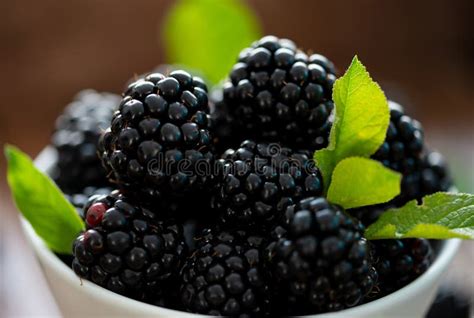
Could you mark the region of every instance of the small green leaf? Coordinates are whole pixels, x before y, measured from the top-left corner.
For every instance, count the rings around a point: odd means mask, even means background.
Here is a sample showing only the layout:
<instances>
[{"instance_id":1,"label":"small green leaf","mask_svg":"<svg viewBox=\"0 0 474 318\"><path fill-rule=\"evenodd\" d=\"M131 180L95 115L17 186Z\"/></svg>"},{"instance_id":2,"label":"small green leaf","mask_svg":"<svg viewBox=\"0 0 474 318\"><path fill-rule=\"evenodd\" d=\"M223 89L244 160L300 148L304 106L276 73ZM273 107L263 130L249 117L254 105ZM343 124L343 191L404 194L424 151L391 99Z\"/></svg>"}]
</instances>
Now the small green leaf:
<instances>
[{"instance_id":1,"label":"small green leaf","mask_svg":"<svg viewBox=\"0 0 474 318\"><path fill-rule=\"evenodd\" d=\"M164 25L164 41L168 63L179 64L202 71L211 82L216 83L226 76L235 62L240 51L261 36L258 20L250 9L242 2L235 0L181 0L170 10Z\"/></svg>"},{"instance_id":2,"label":"small green leaf","mask_svg":"<svg viewBox=\"0 0 474 318\"><path fill-rule=\"evenodd\" d=\"M330 185L327 196L330 202L338 204L347 209L375 204L384 203L392 199L400 193L401 174L384 167L380 162L370 159L359 157L350 157L339 162L333 172L331 185Z\"/></svg>"},{"instance_id":3,"label":"small green leaf","mask_svg":"<svg viewBox=\"0 0 474 318\"><path fill-rule=\"evenodd\" d=\"M38 235L43 239L50 249L56 252L64 254L71 254L72 250L72 244L75 238L84 228L84 223L77 214L74 208L64 196L59 189L51 179L36 168L29 157L18 149L12 146L7 145L5 148L5 155L8 162L7 179L16 205L23 215L30 223Z\"/></svg>"},{"instance_id":4,"label":"small green leaf","mask_svg":"<svg viewBox=\"0 0 474 318\"><path fill-rule=\"evenodd\" d=\"M377 83L373 81L366 69L356 56L345 74L335 82L333 92L333 99L335 103L335 120L331 130L329 146L315 153L315 160L322 173L326 191L331 181L332 172L339 161L345 158L354 156L369 157L380 147L385 138L389 123L389 107L385 95Z\"/></svg>"},{"instance_id":5,"label":"small green leaf","mask_svg":"<svg viewBox=\"0 0 474 318\"><path fill-rule=\"evenodd\" d=\"M373 224L366 229L365 236L369 239L419 238L436 239L448 239L453 238L474 239L474 194L439 192L425 197L424 196L422 204L418 205L416 200L410 201L404 207L391 209L383 213L379 219Z\"/></svg>"}]
</instances>

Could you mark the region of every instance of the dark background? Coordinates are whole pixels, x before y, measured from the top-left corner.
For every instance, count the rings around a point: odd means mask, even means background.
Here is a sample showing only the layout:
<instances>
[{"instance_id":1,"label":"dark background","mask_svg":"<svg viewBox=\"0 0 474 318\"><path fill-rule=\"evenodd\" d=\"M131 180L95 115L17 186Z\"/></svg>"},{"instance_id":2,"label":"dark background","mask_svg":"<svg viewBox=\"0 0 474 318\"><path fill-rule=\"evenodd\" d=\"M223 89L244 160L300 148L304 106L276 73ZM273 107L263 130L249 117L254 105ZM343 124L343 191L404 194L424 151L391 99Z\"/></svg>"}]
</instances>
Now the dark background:
<instances>
[{"instance_id":1,"label":"dark background","mask_svg":"<svg viewBox=\"0 0 474 318\"><path fill-rule=\"evenodd\" d=\"M423 1L403 0L316 1L294 0L290 1L254 0L248 2L261 19L264 33L293 39L300 47L328 55L342 72L356 53L389 96L399 101L425 126L428 142L445 153L449 159L462 190L473 190L474 116L474 0L427 0ZM173 1L145 0L124 1L106 0L31 1L1 1L0 9L0 143L13 143L34 156L48 143L54 120L76 92L86 87L120 93L126 81L134 74L142 73L165 61L160 38L160 23ZM20 234L4 181L5 163L2 155L0 162L0 197L2 201L1 222L4 229L0 257L8 260L3 262L0 304L6 315L52 315L55 311L37 267ZM473 258L472 249L464 254L471 263ZM474 279L471 274L469 283L474 287Z\"/></svg>"}]
</instances>

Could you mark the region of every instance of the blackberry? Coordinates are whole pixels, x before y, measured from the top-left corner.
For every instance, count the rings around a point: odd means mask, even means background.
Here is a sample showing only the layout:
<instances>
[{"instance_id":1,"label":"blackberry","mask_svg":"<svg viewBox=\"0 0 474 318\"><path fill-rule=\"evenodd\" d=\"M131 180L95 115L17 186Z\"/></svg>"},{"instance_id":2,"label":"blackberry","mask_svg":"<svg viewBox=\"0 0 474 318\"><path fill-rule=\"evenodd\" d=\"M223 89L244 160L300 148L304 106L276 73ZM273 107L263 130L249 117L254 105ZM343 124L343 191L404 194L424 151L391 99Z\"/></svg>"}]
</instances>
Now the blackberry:
<instances>
[{"instance_id":1,"label":"blackberry","mask_svg":"<svg viewBox=\"0 0 474 318\"><path fill-rule=\"evenodd\" d=\"M124 189L128 189L132 193L139 192L142 197L154 200L166 197L173 197L205 188L212 177L205 171L213 159L212 138L209 128L209 114L207 89L202 80L183 71L172 71L168 77L158 73L152 73L129 85L120 104L119 109L114 115L110 127L103 135L100 142L101 156L105 167L111 174L111 179Z\"/></svg>"},{"instance_id":2,"label":"blackberry","mask_svg":"<svg viewBox=\"0 0 474 318\"><path fill-rule=\"evenodd\" d=\"M312 314L330 311L335 311L354 306L362 302L376 284L377 273L373 266L368 244L362 235L364 228L359 222L350 218L339 207L331 205L323 198L310 197L302 200L296 204L287 208L286 215L281 224L274 229L272 242L268 245L266 253L270 270L276 282L274 289L280 292L279 299L282 304L286 302L285 307L288 315L295 315Z\"/></svg>"},{"instance_id":3,"label":"blackberry","mask_svg":"<svg viewBox=\"0 0 474 318\"><path fill-rule=\"evenodd\" d=\"M444 160L440 154L436 152L429 152L425 146L423 130L420 123L405 114L402 106L389 100L390 112L390 122L385 141L382 145L372 157L374 159L380 161L386 166L401 173L403 177L402 179L401 194L392 202L396 205L403 205L408 201L414 199L419 199L425 195L440 191L447 191L451 185L451 181Z\"/></svg>"},{"instance_id":4,"label":"blackberry","mask_svg":"<svg viewBox=\"0 0 474 318\"><path fill-rule=\"evenodd\" d=\"M182 227L170 220L164 221L158 219L156 213L128 198L118 192L114 191L108 195L97 197L87 204L85 218L87 227L86 231L78 236L73 245L73 260L72 267L76 274L114 292L142 301L157 302L162 298L163 291L170 292L170 284L177 278L178 270L185 256L186 250Z\"/></svg>"},{"instance_id":5,"label":"blackberry","mask_svg":"<svg viewBox=\"0 0 474 318\"><path fill-rule=\"evenodd\" d=\"M258 225L269 226L280 214L284 213L286 207L297 202L297 200L307 196L316 196L322 194L322 179L319 171L305 153L296 153L277 144L256 143L248 140L243 142L238 150L228 149L217 163L219 170L218 185L211 202L212 207L218 211L221 223L228 226L236 224L247 226Z\"/></svg>"},{"instance_id":6,"label":"blackberry","mask_svg":"<svg viewBox=\"0 0 474 318\"><path fill-rule=\"evenodd\" d=\"M405 114L401 105L389 100L390 112L390 123L387 132L386 139L383 144L372 157L372 158L381 162L386 166L401 173L402 175L401 194L387 203L374 206L368 206L350 210L351 214L355 216L359 219L367 226L373 223L386 210L390 208L402 206L409 201L414 199L421 200L423 196L437 192L450 190L453 184L447 165L442 155L438 152L429 150L426 146L423 139L423 130L420 123Z\"/></svg>"},{"instance_id":7,"label":"blackberry","mask_svg":"<svg viewBox=\"0 0 474 318\"><path fill-rule=\"evenodd\" d=\"M370 241L373 247L374 253L375 266L379 275L379 280L378 287L380 291L377 296L383 296L397 290L411 282L418 277L428 269L432 262L433 252L429 241L425 239L393 239L389 240L380 240Z\"/></svg>"},{"instance_id":8,"label":"blackberry","mask_svg":"<svg viewBox=\"0 0 474 318\"><path fill-rule=\"evenodd\" d=\"M213 114L214 121L228 124L231 128L225 129L221 128L216 131L217 143L235 145L235 138L238 134L241 139L253 139L257 141L272 142L277 141L286 146L314 150L327 146L330 125L329 117L333 108L333 103L331 99L333 83L336 79L334 65L325 57L319 54L308 55L297 49L292 41L285 39L279 39L273 36L266 36L252 44L250 48L244 49L240 54L237 62L230 73L229 78L223 85L223 103L216 103L216 110ZM227 132L232 130L233 134Z\"/></svg>"},{"instance_id":9,"label":"blackberry","mask_svg":"<svg viewBox=\"0 0 474 318\"><path fill-rule=\"evenodd\" d=\"M218 316L249 317L268 316L270 291L266 280L261 252L263 241L261 237L252 235L244 231L220 232L216 229L212 230L204 230L197 249L184 265L181 274L182 282L180 290L181 299L185 309L192 312Z\"/></svg>"},{"instance_id":10,"label":"blackberry","mask_svg":"<svg viewBox=\"0 0 474 318\"><path fill-rule=\"evenodd\" d=\"M52 178L65 193L72 194L82 192L83 188L89 186L100 187L108 184L106 173L103 169L99 158L97 154L97 145L101 134L110 124L110 120L120 101L120 97L116 95L108 93L101 93L91 90L83 90L75 97L73 102L66 107L63 113L56 121L55 131L52 136L51 141L52 146L57 150L58 158L56 166L52 174Z\"/></svg>"},{"instance_id":11,"label":"blackberry","mask_svg":"<svg viewBox=\"0 0 474 318\"><path fill-rule=\"evenodd\" d=\"M419 187L419 171L421 167L424 149L424 136L422 127L420 123L405 114L402 106L392 101L389 101L390 113L390 121L385 140L382 145L372 157L372 158L381 162L387 167L402 173L402 179L401 194L395 200L395 205L401 205L418 196L420 192Z\"/></svg>"}]
</instances>

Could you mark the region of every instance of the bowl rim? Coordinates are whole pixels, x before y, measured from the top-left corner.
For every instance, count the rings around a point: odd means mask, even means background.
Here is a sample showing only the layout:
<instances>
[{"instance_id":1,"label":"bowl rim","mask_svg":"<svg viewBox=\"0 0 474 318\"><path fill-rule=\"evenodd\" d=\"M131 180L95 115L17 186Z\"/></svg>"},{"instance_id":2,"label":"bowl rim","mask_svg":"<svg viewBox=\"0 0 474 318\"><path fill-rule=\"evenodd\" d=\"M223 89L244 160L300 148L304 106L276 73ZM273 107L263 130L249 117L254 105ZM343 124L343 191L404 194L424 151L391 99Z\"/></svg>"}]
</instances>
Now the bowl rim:
<instances>
[{"instance_id":1,"label":"bowl rim","mask_svg":"<svg viewBox=\"0 0 474 318\"><path fill-rule=\"evenodd\" d=\"M90 292L97 299L103 299L109 302L119 302L126 306L131 310L136 310L141 312L145 311L158 314L164 314L172 316L201 317L207 317L202 315L167 308L153 305L138 301L115 293L86 280L82 280L46 246L44 242L36 233L29 222L23 216L19 215L22 227L25 233L38 256L45 265L50 267L66 281L70 284L81 284L85 291ZM354 316L368 312L376 312L384 308L401 297L406 298L412 298L422 286L428 283L432 277L436 277L440 275L449 264L457 251L462 240L456 239L451 239L443 241L434 261L425 273L404 287L394 292L379 299L363 304L336 312L308 315L308 317L338 317L343 314L349 317Z\"/></svg>"},{"instance_id":2,"label":"bowl rim","mask_svg":"<svg viewBox=\"0 0 474 318\"><path fill-rule=\"evenodd\" d=\"M50 267L67 282L72 285L80 283L85 291L92 293L96 299L103 299L107 302L121 303L132 311L143 312L167 315L175 317L210 317L198 314L181 311L153 305L138 301L115 293L86 280L81 279L47 247L43 240L38 236L29 222L20 214L19 218L24 232L41 261L41 262ZM456 253L461 243L461 239L450 239L448 240L442 240L440 248L435 254L435 258L433 262L426 272L412 282L398 290L390 294L376 300L350 308L335 312L325 313L305 316L317 318L321 317L332 318L340 317L344 315L349 317L363 315L369 312L381 312L392 303L399 302L400 298L405 299L413 298L422 287L428 285L433 277L439 277L451 261ZM50 170L54 164L53 155L56 159L56 155L51 147L46 147L38 156L35 160L35 163L39 169L46 172Z\"/></svg>"}]
</instances>

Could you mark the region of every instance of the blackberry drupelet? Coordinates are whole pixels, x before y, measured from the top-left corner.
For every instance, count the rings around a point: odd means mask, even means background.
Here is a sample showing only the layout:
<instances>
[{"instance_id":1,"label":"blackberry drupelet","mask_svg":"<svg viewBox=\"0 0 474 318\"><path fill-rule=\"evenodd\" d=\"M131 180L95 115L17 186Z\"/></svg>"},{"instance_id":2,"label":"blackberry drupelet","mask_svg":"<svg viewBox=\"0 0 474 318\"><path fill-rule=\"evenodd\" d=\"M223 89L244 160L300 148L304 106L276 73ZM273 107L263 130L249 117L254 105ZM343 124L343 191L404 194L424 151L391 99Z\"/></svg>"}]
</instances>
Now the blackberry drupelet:
<instances>
[{"instance_id":1,"label":"blackberry drupelet","mask_svg":"<svg viewBox=\"0 0 474 318\"><path fill-rule=\"evenodd\" d=\"M159 199L165 197L174 197L207 187L212 176L206 172L213 159L212 138L209 129L209 115L207 89L202 80L183 71L172 71L168 77L158 73L152 73L130 84L119 107L112 120L110 128L103 135L100 142L101 156L105 167L111 174L111 179L123 188L140 193L142 197L149 199Z\"/></svg>"},{"instance_id":2,"label":"blackberry drupelet","mask_svg":"<svg viewBox=\"0 0 474 318\"><path fill-rule=\"evenodd\" d=\"M66 107L63 113L56 121L55 131L51 139L52 146L57 149L58 157L57 164L51 176L64 193L72 194L82 192L83 188L90 186L99 187L108 185L106 173L102 167L100 160L97 154L97 146L101 133L110 125L110 121L114 112L117 108L120 101L120 97L116 95L108 93L101 93L91 90L83 90L75 97L73 102Z\"/></svg>"},{"instance_id":3,"label":"blackberry drupelet","mask_svg":"<svg viewBox=\"0 0 474 318\"><path fill-rule=\"evenodd\" d=\"M237 136L242 140L247 139L266 142L279 142L286 146L303 149L316 150L326 146L331 125L329 119L333 106L331 99L333 83L336 79L334 65L325 57L318 54L308 55L297 49L292 41L285 39L279 39L273 36L266 36L252 44L250 48L244 49L240 54L237 62L230 73L229 78L223 85L223 103L216 103L216 109L213 115L213 121L221 123L220 128L216 130L217 144L236 146ZM223 128L227 122L230 128Z\"/></svg>"},{"instance_id":4,"label":"blackberry drupelet","mask_svg":"<svg viewBox=\"0 0 474 318\"><path fill-rule=\"evenodd\" d=\"M211 204L220 216L220 222L226 226L243 225L247 227L254 225L266 227L270 229L274 220L284 213L286 207L297 202L301 198L308 196L317 196L322 194L322 178L318 169L313 165L313 161L304 153L296 153L277 144L256 143L248 140L242 143L239 149L235 150L231 149L227 150L217 164L219 171L217 180L218 184L212 199Z\"/></svg>"},{"instance_id":5,"label":"blackberry drupelet","mask_svg":"<svg viewBox=\"0 0 474 318\"><path fill-rule=\"evenodd\" d=\"M425 239L394 239L392 240L380 240L370 241L374 252L374 264L379 275L379 280L378 287L380 291L376 296L381 297L399 289L411 282L418 277L428 269L432 262L433 252L429 241Z\"/></svg>"},{"instance_id":6,"label":"blackberry drupelet","mask_svg":"<svg viewBox=\"0 0 474 318\"><path fill-rule=\"evenodd\" d=\"M362 302L372 290L377 280L377 273L373 266L368 244L362 235L364 228L358 221L352 219L336 206L330 205L325 198L310 197L302 200L295 205L288 208L280 226L277 226L273 232L273 241L268 245L266 254L268 259L269 269L277 283L274 288L280 292L279 299L282 304L286 301L285 307L288 315L297 315L312 314L331 311L335 311L354 306Z\"/></svg>"},{"instance_id":7,"label":"blackberry drupelet","mask_svg":"<svg viewBox=\"0 0 474 318\"><path fill-rule=\"evenodd\" d=\"M97 196L105 195L111 192L113 189L106 187L100 188L90 187L86 187L81 193L69 194L64 194L65 198L72 204L75 209L77 214L84 220L85 218L84 209L89 203L93 199ZM70 267L72 263L73 259L73 255L67 255L55 253L61 259L63 263Z\"/></svg>"},{"instance_id":8,"label":"blackberry drupelet","mask_svg":"<svg viewBox=\"0 0 474 318\"><path fill-rule=\"evenodd\" d=\"M244 231L220 232L216 229L210 230L204 230L197 249L187 261L183 267L181 275L182 282L180 292L181 299L185 309L192 312L220 316L245 317L260 317L269 315L270 292L265 275L261 250L264 240L258 236L254 236Z\"/></svg>"},{"instance_id":9,"label":"blackberry drupelet","mask_svg":"<svg viewBox=\"0 0 474 318\"><path fill-rule=\"evenodd\" d=\"M91 187L86 187L81 193L69 194L65 194L66 199L74 206L79 216L83 219L85 218L84 212L85 208L87 210L86 206L95 200L96 197L105 195L109 194L112 190L112 188L106 187L99 188Z\"/></svg>"},{"instance_id":10,"label":"blackberry drupelet","mask_svg":"<svg viewBox=\"0 0 474 318\"><path fill-rule=\"evenodd\" d=\"M428 151L423 158L422 168L420 174L420 182L421 180L420 191L422 196L430 194L441 191L449 191L453 186L453 182L446 162L442 154L436 151Z\"/></svg>"},{"instance_id":11,"label":"blackberry drupelet","mask_svg":"<svg viewBox=\"0 0 474 318\"><path fill-rule=\"evenodd\" d=\"M74 243L72 267L76 274L114 292L139 300L153 303L160 302L163 296L163 292L171 293L170 285L173 280L177 279L177 275L186 253L182 227L170 220L163 221L158 219L156 213L126 197L117 190L107 195L99 196L89 202L86 206L85 220L87 228L85 232L79 235Z\"/></svg>"}]
</instances>

